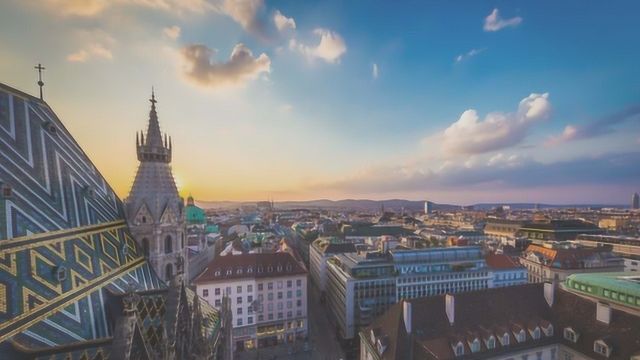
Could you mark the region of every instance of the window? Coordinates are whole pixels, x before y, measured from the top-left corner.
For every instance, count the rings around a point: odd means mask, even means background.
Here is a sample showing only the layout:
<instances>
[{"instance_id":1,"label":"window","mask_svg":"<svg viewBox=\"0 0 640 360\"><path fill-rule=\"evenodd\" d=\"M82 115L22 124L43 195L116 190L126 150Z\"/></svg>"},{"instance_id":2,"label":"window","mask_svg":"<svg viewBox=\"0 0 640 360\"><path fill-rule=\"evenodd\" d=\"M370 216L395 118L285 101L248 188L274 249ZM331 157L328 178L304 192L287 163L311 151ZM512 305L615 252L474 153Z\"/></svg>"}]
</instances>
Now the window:
<instances>
[{"instance_id":1,"label":"window","mask_svg":"<svg viewBox=\"0 0 640 360\"><path fill-rule=\"evenodd\" d=\"M298 287L302 286L302 281L301 279L297 279L296 282L296 286Z\"/></svg>"},{"instance_id":2,"label":"window","mask_svg":"<svg viewBox=\"0 0 640 360\"><path fill-rule=\"evenodd\" d=\"M220 307L221 305L221 301L220 299L216 299L215 301L215 305L216 307Z\"/></svg>"},{"instance_id":3,"label":"window","mask_svg":"<svg viewBox=\"0 0 640 360\"><path fill-rule=\"evenodd\" d=\"M243 324L242 318L238 318L237 321L237 326L242 326Z\"/></svg>"},{"instance_id":4,"label":"window","mask_svg":"<svg viewBox=\"0 0 640 360\"><path fill-rule=\"evenodd\" d=\"M292 286L292 280L287 280L287 288L291 288Z\"/></svg>"},{"instance_id":5,"label":"window","mask_svg":"<svg viewBox=\"0 0 640 360\"><path fill-rule=\"evenodd\" d=\"M273 283L271 282L270 281L267 285L268 290L272 290L273 288Z\"/></svg>"},{"instance_id":6,"label":"window","mask_svg":"<svg viewBox=\"0 0 640 360\"><path fill-rule=\"evenodd\" d=\"M249 295L248 297L247 295L247 302L250 303L253 301L253 296Z\"/></svg>"},{"instance_id":7,"label":"window","mask_svg":"<svg viewBox=\"0 0 640 360\"><path fill-rule=\"evenodd\" d=\"M282 319L283 318L283 314L284 313L280 312L278 314L278 319Z\"/></svg>"},{"instance_id":8,"label":"window","mask_svg":"<svg viewBox=\"0 0 640 360\"><path fill-rule=\"evenodd\" d=\"M524 342L526 339L526 335L524 330L521 330L517 335L517 341L520 342Z\"/></svg>"},{"instance_id":9,"label":"window","mask_svg":"<svg viewBox=\"0 0 640 360\"><path fill-rule=\"evenodd\" d=\"M464 355L464 346L460 343L458 343L455 348L455 354L456 356L460 356Z\"/></svg>"},{"instance_id":10,"label":"window","mask_svg":"<svg viewBox=\"0 0 640 360\"><path fill-rule=\"evenodd\" d=\"M292 308L292 304L293 305L292 301L288 301L287 304L287 308Z\"/></svg>"},{"instance_id":11,"label":"window","mask_svg":"<svg viewBox=\"0 0 640 360\"><path fill-rule=\"evenodd\" d=\"M173 276L173 265L171 264L167 264L165 270L165 276L166 280L170 280Z\"/></svg>"},{"instance_id":12,"label":"window","mask_svg":"<svg viewBox=\"0 0 640 360\"><path fill-rule=\"evenodd\" d=\"M282 292L278 292L277 294L277 298L280 299L284 298L283 297L283 293Z\"/></svg>"},{"instance_id":13,"label":"window","mask_svg":"<svg viewBox=\"0 0 640 360\"><path fill-rule=\"evenodd\" d=\"M237 290L236 293L242 293L242 286L237 286Z\"/></svg>"},{"instance_id":14,"label":"window","mask_svg":"<svg viewBox=\"0 0 640 360\"><path fill-rule=\"evenodd\" d=\"M292 311L287 311L287 318L289 318L293 317L293 315Z\"/></svg>"},{"instance_id":15,"label":"window","mask_svg":"<svg viewBox=\"0 0 640 360\"><path fill-rule=\"evenodd\" d=\"M578 339L579 336L572 328L568 327L564 329L563 334L564 338L574 343L576 343Z\"/></svg>"},{"instance_id":16,"label":"window","mask_svg":"<svg viewBox=\"0 0 640 360\"><path fill-rule=\"evenodd\" d=\"M253 292L253 286L251 285L247 285L247 292Z\"/></svg>"},{"instance_id":17,"label":"window","mask_svg":"<svg viewBox=\"0 0 640 360\"><path fill-rule=\"evenodd\" d=\"M296 291L296 297L301 297L302 295L302 291L303 290L299 289L297 290Z\"/></svg>"},{"instance_id":18,"label":"window","mask_svg":"<svg viewBox=\"0 0 640 360\"><path fill-rule=\"evenodd\" d=\"M273 293L268 293L268 299L269 301L273 300Z\"/></svg>"},{"instance_id":19,"label":"window","mask_svg":"<svg viewBox=\"0 0 640 360\"><path fill-rule=\"evenodd\" d=\"M253 324L253 317L249 316L251 317L248 317L247 322L249 324Z\"/></svg>"},{"instance_id":20,"label":"window","mask_svg":"<svg viewBox=\"0 0 640 360\"><path fill-rule=\"evenodd\" d=\"M269 313L268 316L268 320L273 320L273 313Z\"/></svg>"},{"instance_id":21,"label":"window","mask_svg":"<svg viewBox=\"0 0 640 360\"><path fill-rule=\"evenodd\" d=\"M302 305L302 301L298 299L296 302L297 307L301 307Z\"/></svg>"},{"instance_id":22,"label":"window","mask_svg":"<svg viewBox=\"0 0 640 360\"><path fill-rule=\"evenodd\" d=\"M476 338L471 344L471 351L474 353L480 351L480 343L478 339Z\"/></svg>"},{"instance_id":23,"label":"window","mask_svg":"<svg viewBox=\"0 0 640 360\"><path fill-rule=\"evenodd\" d=\"M237 299L236 303L238 304L242 304L242 297L237 297Z\"/></svg>"},{"instance_id":24,"label":"window","mask_svg":"<svg viewBox=\"0 0 640 360\"><path fill-rule=\"evenodd\" d=\"M292 298L292 291L287 291L287 298L290 299Z\"/></svg>"},{"instance_id":25,"label":"window","mask_svg":"<svg viewBox=\"0 0 640 360\"><path fill-rule=\"evenodd\" d=\"M258 285L258 291L262 291L263 289L263 285L264 284L260 283Z\"/></svg>"},{"instance_id":26,"label":"window","mask_svg":"<svg viewBox=\"0 0 640 360\"><path fill-rule=\"evenodd\" d=\"M243 313L243 309L244 308L240 307L238 308L237 309L237 315L242 315Z\"/></svg>"},{"instance_id":27,"label":"window","mask_svg":"<svg viewBox=\"0 0 640 360\"><path fill-rule=\"evenodd\" d=\"M502 337L502 345L505 346L509 345L510 338L508 333L505 333Z\"/></svg>"},{"instance_id":28,"label":"window","mask_svg":"<svg viewBox=\"0 0 640 360\"><path fill-rule=\"evenodd\" d=\"M594 352L603 355L607 357L610 355L610 349L609 347L604 341L600 340L596 340L594 343Z\"/></svg>"},{"instance_id":29,"label":"window","mask_svg":"<svg viewBox=\"0 0 640 360\"><path fill-rule=\"evenodd\" d=\"M537 327L536 327L533 332L532 336L534 340L536 340L540 339L540 329Z\"/></svg>"},{"instance_id":30,"label":"window","mask_svg":"<svg viewBox=\"0 0 640 360\"><path fill-rule=\"evenodd\" d=\"M264 321L264 316L262 315L258 315L258 321L260 322Z\"/></svg>"},{"instance_id":31,"label":"window","mask_svg":"<svg viewBox=\"0 0 640 360\"><path fill-rule=\"evenodd\" d=\"M268 306L268 311L271 311L269 312L273 311L274 307L273 303L269 303Z\"/></svg>"},{"instance_id":32,"label":"window","mask_svg":"<svg viewBox=\"0 0 640 360\"><path fill-rule=\"evenodd\" d=\"M219 296L220 294L220 288L215 288L214 293L215 295Z\"/></svg>"},{"instance_id":33,"label":"window","mask_svg":"<svg viewBox=\"0 0 640 360\"><path fill-rule=\"evenodd\" d=\"M208 297L208 289L203 289L203 297Z\"/></svg>"},{"instance_id":34,"label":"window","mask_svg":"<svg viewBox=\"0 0 640 360\"><path fill-rule=\"evenodd\" d=\"M149 241L147 238L143 238L142 241L143 253L145 257L149 257L149 251L150 253L149 246Z\"/></svg>"},{"instance_id":35,"label":"window","mask_svg":"<svg viewBox=\"0 0 640 360\"><path fill-rule=\"evenodd\" d=\"M172 240L171 236L167 236L165 239L165 253L168 254L172 252Z\"/></svg>"},{"instance_id":36,"label":"window","mask_svg":"<svg viewBox=\"0 0 640 360\"><path fill-rule=\"evenodd\" d=\"M277 304L278 310L283 310L283 303L279 303Z\"/></svg>"},{"instance_id":37,"label":"window","mask_svg":"<svg viewBox=\"0 0 640 360\"><path fill-rule=\"evenodd\" d=\"M490 349L494 349L496 345L495 342L496 341L494 337L492 336L488 339L487 344L487 348Z\"/></svg>"},{"instance_id":38,"label":"window","mask_svg":"<svg viewBox=\"0 0 640 360\"><path fill-rule=\"evenodd\" d=\"M278 281L277 283L277 287L278 289L282 289L283 285L283 282L282 281Z\"/></svg>"}]
</instances>

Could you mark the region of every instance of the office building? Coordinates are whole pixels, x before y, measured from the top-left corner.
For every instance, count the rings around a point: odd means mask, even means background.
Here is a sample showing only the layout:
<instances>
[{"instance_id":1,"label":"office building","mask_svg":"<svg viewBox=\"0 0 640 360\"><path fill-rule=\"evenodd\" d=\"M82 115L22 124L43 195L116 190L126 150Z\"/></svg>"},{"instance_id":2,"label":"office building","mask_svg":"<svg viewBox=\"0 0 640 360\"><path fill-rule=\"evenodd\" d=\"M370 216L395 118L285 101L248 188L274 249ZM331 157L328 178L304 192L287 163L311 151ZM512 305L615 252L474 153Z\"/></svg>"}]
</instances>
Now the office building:
<instances>
[{"instance_id":1,"label":"office building","mask_svg":"<svg viewBox=\"0 0 640 360\"><path fill-rule=\"evenodd\" d=\"M310 247L309 266L309 271L311 279L316 287L320 290L322 295L324 292L326 287L327 271L327 260L337 254L356 252L354 244L342 242L339 238L331 238L323 237L313 241Z\"/></svg>"},{"instance_id":2,"label":"office building","mask_svg":"<svg viewBox=\"0 0 640 360\"><path fill-rule=\"evenodd\" d=\"M613 252L623 258L624 264L624 271L640 272L640 238L636 237L603 235L579 235L575 242L586 247L595 247L610 246Z\"/></svg>"},{"instance_id":3,"label":"office building","mask_svg":"<svg viewBox=\"0 0 640 360\"><path fill-rule=\"evenodd\" d=\"M369 324L375 317L379 316L400 300L446 293L452 293L489 288L493 280L493 276L487 266L480 247L452 247L450 248L434 248L410 250L393 250L386 252L353 253L339 254L328 260L326 294L330 317L336 326L341 337L347 339L353 338L357 333L358 329Z\"/></svg>"}]
</instances>

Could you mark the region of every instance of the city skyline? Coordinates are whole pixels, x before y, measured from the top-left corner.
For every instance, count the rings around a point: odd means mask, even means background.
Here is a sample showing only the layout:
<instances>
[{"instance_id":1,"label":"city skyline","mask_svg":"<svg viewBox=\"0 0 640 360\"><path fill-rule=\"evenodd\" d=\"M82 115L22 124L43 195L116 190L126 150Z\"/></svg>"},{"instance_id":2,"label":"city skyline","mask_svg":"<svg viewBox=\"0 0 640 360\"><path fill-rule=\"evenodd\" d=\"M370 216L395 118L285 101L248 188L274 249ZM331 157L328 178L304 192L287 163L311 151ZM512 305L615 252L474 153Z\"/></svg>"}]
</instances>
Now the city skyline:
<instances>
[{"instance_id":1,"label":"city skyline","mask_svg":"<svg viewBox=\"0 0 640 360\"><path fill-rule=\"evenodd\" d=\"M6 50L0 60L0 72L7 83L37 96L33 64L44 64L44 98L65 123L122 199L128 194L136 169L135 132L147 124L151 86L155 86L161 130L173 136L173 171L182 195L192 194L199 200L301 200L325 198L424 199L445 203L516 202L625 204L640 187L639 69L640 51L632 42L640 27L631 17L637 4L625 1L603 9L594 4L569 3L544 6L522 2L477 3L461 9L451 4L421 4L417 7L392 5L330 2L210 1L139 0L66 2L50 0L41 4L10 2L0 6L0 20L4 25L0 47Z\"/></svg>"}]
</instances>

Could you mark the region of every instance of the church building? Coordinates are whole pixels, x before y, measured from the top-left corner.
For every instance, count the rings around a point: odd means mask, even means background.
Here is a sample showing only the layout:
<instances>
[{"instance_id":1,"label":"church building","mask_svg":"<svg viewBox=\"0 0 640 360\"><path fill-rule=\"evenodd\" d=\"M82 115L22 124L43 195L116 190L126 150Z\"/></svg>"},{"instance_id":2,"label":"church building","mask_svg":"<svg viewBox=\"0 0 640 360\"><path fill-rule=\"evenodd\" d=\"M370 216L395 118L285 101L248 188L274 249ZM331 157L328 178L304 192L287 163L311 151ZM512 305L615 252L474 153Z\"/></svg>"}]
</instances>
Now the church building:
<instances>
[{"instance_id":1,"label":"church building","mask_svg":"<svg viewBox=\"0 0 640 360\"><path fill-rule=\"evenodd\" d=\"M151 105L147 133L141 132L136 135L137 158L140 162L134 182L129 195L125 200L125 209L127 222L134 237L157 274L165 281L169 281L178 273L184 274L188 268L185 264L186 260L184 203L178 192L171 170L172 148L171 139L161 133L156 110L156 100L152 90Z\"/></svg>"}]
</instances>

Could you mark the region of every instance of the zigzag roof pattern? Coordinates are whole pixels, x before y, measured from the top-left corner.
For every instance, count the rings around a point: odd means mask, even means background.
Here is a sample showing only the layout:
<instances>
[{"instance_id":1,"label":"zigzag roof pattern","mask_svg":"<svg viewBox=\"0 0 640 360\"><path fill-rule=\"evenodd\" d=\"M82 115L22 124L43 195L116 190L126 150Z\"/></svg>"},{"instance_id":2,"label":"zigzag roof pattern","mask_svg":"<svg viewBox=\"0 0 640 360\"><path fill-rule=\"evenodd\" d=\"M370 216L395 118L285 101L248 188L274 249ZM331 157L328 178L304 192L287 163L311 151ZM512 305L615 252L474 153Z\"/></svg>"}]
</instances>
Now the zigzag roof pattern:
<instances>
[{"instance_id":1,"label":"zigzag roof pattern","mask_svg":"<svg viewBox=\"0 0 640 360\"><path fill-rule=\"evenodd\" d=\"M91 343L113 336L107 306L108 294L121 294L125 292L165 289L166 285L159 280L130 234L126 224L121 201L49 106L43 101L0 83L0 349L10 341L15 347L32 350L63 347L78 343Z\"/></svg>"}]
</instances>

